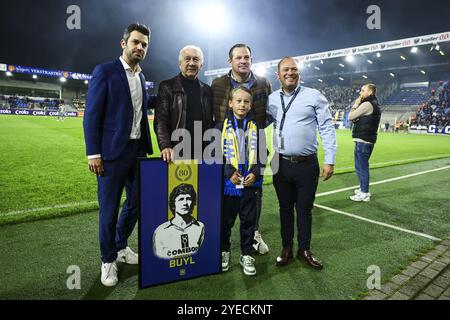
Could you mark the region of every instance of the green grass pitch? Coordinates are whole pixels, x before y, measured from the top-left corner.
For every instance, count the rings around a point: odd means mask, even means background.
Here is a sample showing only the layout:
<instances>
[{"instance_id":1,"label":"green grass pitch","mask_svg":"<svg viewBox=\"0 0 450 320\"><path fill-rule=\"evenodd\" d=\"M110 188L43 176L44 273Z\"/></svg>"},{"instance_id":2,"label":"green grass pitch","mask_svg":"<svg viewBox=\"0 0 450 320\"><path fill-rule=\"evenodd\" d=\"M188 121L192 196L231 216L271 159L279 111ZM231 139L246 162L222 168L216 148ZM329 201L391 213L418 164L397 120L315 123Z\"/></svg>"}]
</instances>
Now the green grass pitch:
<instances>
[{"instance_id":1,"label":"green grass pitch","mask_svg":"<svg viewBox=\"0 0 450 320\"><path fill-rule=\"evenodd\" d=\"M322 273L311 270L298 260L283 269L276 269L274 262L281 245L277 201L273 186L268 184L264 186L263 210L261 231L271 250L267 256L255 255L258 275L252 278L244 276L239 266L238 236L236 227L233 234L232 265L228 273L141 290L137 289L137 267L120 266L120 283L114 288L104 288L100 282L100 266L97 231L98 221L95 177L88 172L85 154L81 119L68 119L64 122L57 122L55 118L47 118L20 116L0 116L1 151L0 164L0 247L2 278L0 289L0 299L263 299L352 299L367 291L367 266L378 265L381 269L384 282L419 253L435 244L426 238L362 221L318 208L314 208L313 237L313 250L326 263ZM374 196L369 204L356 204L348 200L349 191L316 198L317 204L439 238L450 236L449 205L450 171L446 169L401 180L375 185L370 189ZM450 165L450 138L446 136L419 136L404 134L381 133L372 160L372 181L378 181L443 167ZM353 147L349 131L338 131L338 151L335 176L329 181L320 183L318 193L349 187L358 184L353 169ZM67 290L67 268L70 264L79 266L82 272L82 290ZM137 248L136 229L129 242L132 247ZM57 216L67 216L57 219L43 219Z\"/></svg>"}]
</instances>

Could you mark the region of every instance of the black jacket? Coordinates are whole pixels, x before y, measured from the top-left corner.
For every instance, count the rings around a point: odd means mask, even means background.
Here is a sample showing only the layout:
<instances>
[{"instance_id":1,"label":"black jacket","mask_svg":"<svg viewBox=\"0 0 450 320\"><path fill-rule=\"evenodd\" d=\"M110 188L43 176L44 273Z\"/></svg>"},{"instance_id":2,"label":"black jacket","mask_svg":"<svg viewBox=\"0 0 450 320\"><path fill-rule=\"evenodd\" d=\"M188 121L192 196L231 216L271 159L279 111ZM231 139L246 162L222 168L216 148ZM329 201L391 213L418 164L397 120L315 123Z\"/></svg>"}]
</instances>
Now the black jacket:
<instances>
[{"instance_id":1,"label":"black jacket","mask_svg":"<svg viewBox=\"0 0 450 320\"><path fill-rule=\"evenodd\" d=\"M155 108L154 128L160 150L167 148L173 148L173 143L171 137L172 132L177 129L186 129L186 120L187 98L181 82L181 76L180 74L173 78L161 82L158 89L158 93ZM203 132L210 128L214 127L213 117L212 94L210 86L204 83L199 80L203 120Z\"/></svg>"},{"instance_id":2,"label":"black jacket","mask_svg":"<svg viewBox=\"0 0 450 320\"><path fill-rule=\"evenodd\" d=\"M377 98L374 96L370 96L364 99L363 99L361 103L370 102L373 108L372 114L360 117L354 123L352 134L352 138L358 138L371 143L376 143L377 139L377 134L380 121L381 117L381 110L378 104Z\"/></svg>"}]
</instances>

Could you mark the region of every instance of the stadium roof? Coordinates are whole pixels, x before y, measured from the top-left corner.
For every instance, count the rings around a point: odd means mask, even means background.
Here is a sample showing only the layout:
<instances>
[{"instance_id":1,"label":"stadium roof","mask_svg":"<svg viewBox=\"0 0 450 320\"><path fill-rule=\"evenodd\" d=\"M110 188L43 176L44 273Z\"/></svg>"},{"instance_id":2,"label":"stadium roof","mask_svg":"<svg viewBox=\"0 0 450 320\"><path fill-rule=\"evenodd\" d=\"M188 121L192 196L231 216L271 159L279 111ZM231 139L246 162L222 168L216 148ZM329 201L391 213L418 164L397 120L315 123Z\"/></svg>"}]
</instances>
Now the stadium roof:
<instances>
[{"instance_id":1,"label":"stadium roof","mask_svg":"<svg viewBox=\"0 0 450 320\"><path fill-rule=\"evenodd\" d=\"M398 74L403 76L408 75L421 75L425 77L432 73L450 71L449 57L450 51L450 32L440 33L384 42L305 55L295 57L301 64L302 80L331 79L344 81L350 78L360 77L366 79L370 77L371 79L383 77L394 77ZM281 58L253 64L253 70L257 73L262 75L271 70L272 75ZM230 68L207 70L205 76L218 76L228 72Z\"/></svg>"}]
</instances>

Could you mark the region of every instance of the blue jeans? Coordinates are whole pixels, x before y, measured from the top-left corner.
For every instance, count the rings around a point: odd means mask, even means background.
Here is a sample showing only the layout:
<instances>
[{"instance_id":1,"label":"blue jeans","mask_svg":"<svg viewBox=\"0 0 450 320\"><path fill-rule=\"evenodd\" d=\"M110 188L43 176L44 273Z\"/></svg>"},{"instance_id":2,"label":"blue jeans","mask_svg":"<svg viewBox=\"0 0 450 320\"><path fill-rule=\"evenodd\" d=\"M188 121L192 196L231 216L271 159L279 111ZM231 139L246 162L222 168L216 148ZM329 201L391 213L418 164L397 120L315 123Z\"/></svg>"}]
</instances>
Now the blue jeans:
<instances>
[{"instance_id":1,"label":"blue jeans","mask_svg":"<svg viewBox=\"0 0 450 320\"><path fill-rule=\"evenodd\" d=\"M369 191L370 172L369 169L369 160L374 148L374 144L356 142L355 145L354 153L355 169L359 180L361 192L368 193Z\"/></svg>"}]
</instances>

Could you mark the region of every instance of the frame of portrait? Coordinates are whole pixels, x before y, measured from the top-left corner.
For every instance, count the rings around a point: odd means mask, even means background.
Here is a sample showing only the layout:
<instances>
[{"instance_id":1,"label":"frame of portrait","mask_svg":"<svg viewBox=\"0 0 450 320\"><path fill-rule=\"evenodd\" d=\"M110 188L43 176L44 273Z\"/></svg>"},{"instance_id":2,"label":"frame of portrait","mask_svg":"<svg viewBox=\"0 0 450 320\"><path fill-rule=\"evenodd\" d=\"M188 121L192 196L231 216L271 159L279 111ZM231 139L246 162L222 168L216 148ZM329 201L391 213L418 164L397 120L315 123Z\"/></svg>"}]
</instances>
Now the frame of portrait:
<instances>
[{"instance_id":1,"label":"frame of portrait","mask_svg":"<svg viewBox=\"0 0 450 320\"><path fill-rule=\"evenodd\" d=\"M139 193L139 211L138 230L139 252L139 289L152 286L190 279L211 274L219 273L221 269L221 256L220 247L223 180L223 164L198 164L194 162L181 161L168 164L159 158L143 158L138 160Z\"/></svg>"}]
</instances>

